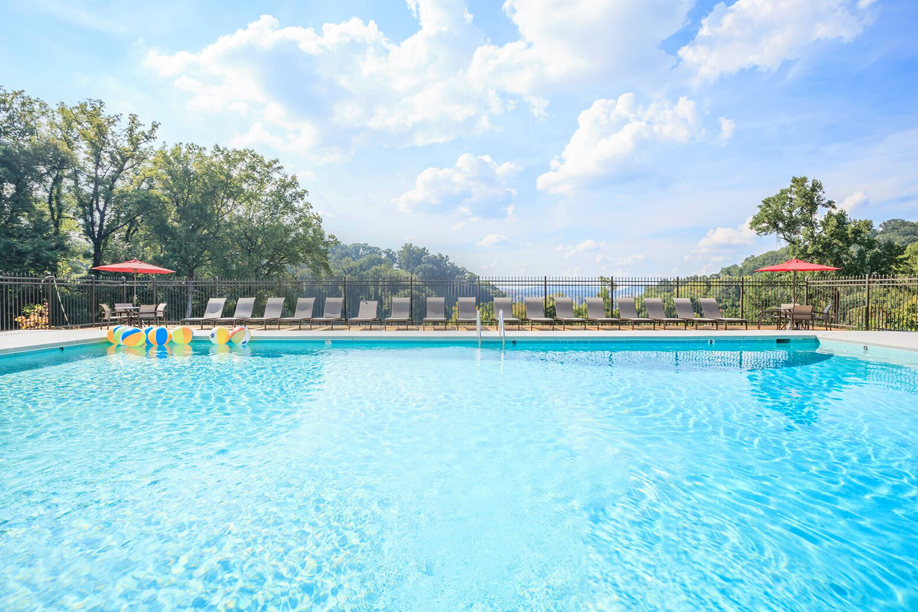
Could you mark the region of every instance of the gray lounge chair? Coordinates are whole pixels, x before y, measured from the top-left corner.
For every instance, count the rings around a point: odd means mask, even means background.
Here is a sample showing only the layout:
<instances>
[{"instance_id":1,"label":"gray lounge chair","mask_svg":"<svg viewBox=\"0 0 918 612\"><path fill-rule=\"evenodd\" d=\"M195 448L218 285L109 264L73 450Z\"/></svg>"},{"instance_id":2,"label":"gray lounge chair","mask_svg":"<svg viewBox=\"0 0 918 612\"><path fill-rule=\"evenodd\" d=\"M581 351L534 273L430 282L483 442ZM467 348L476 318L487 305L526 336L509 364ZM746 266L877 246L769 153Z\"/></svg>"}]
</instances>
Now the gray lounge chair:
<instances>
[{"instance_id":1,"label":"gray lounge chair","mask_svg":"<svg viewBox=\"0 0 918 612\"><path fill-rule=\"evenodd\" d=\"M280 320L283 310L285 299L281 297L274 297L267 300L264 312L262 317L251 317L244 320L245 323L262 323L266 330L268 322L276 322L279 330L280 326Z\"/></svg>"},{"instance_id":2,"label":"gray lounge chair","mask_svg":"<svg viewBox=\"0 0 918 612\"><path fill-rule=\"evenodd\" d=\"M583 324L585 330L586 320L582 318L574 316L573 307L573 302L571 298L563 297L554 298L556 313L555 320L562 322L562 330L566 329L566 324Z\"/></svg>"},{"instance_id":3,"label":"gray lounge chair","mask_svg":"<svg viewBox=\"0 0 918 612\"><path fill-rule=\"evenodd\" d=\"M373 322L380 322L380 321L377 315L378 311L378 301L374 300L362 300L360 303L358 313L356 317L349 318L347 321L347 326L349 330L351 324L366 324L372 329Z\"/></svg>"},{"instance_id":4,"label":"gray lounge chair","mask_svg":"<svg viewBox=\"0 0 918 612\"><path fill-rule=\"evenodd\" d=\"M655 330L656 321L652 318L642 317L638 316L634 298L619 298L618 302L620 317L623 322L630 323L633 331L637 323L651 324Z\"/></svg>"},{"instance_id":5,"label":"gray lounge chair","mask_svg":"<svg viewBox=\"0 0 918 612\"><path fill-rule=\"evenodd\" d=\"M555 320L545 316L542 298L529 297L525 298L526 312L525 320L530 323L530 329L532 329L534 324L539 324L543 325L548 324L554 328Z\"/></svg>"},{"instance_id":6,"label":"gray lounge chair","mask_svg":"<svg viewBox=\"0 0 918 612\"><path fill-rule=\"evenodd\" d=\"M157 304L141 304L139 307L137 312L134 317L137 324L141 325L145 323L156 324L156 314Z\"/></svg>"},{"instance_id":7,"label":"gray lounge chair","mask_svg":"<svg viewBox=\"0 0 918 612\"><path fill-rule=\"evenodd\" d=\"M727 329L730 323L739 324L743 324L748 331L748 320L741 318L727 317L723 317L716 299L712 298L700 298L699 301L701 305L705 318L715 319L716 325L722 322Z\"/></svg>"},{"instance_id":8,"label":"gray lounge chair","mask_svg":"<svg viewBox=\"0 0 918 612\"><path fill-rule=\"evenodd\" d=\"M232 317L221 317L216 321L223 323L232 323L241 322L252 317L256 298L252 297L247 297L245 298L239 298L237 301L234 313Z\"/></svg>"},{"instance_id":9,"label":"gray lounge chair","mask_svg":"<svg viewBox=\"0 0 918 612\"><path fill-rule=\"evenodd\" d=\"M156 312L156 320L165 326L166 323L166 311L167 303L161 303L157 305Z\"/></svg>"},{"instance_id":10,"label":"gray lounge chair","mask_svg":"<svg viewBox=\"0 0 918 612\"><path fill-rule=\"evenodd\" d=\"M499 322L499 313L503 311L503 319L505 327L508 325L516 324L519 330L521 325L521 320L518 318L513 316L512 309L512 299L507 297L502 297L493 299L494 315L495 322Z\"/></svg>"},{"instance_id":11,"label":"gray lounge chair","mask_svg":"<svg viewBox=\"0 0 918 612\"><path fill-rule=\"evenodd\" d=\"M313 317L315 297L299 297L296 304L294 316L290 317L281 317L279 320L279 325L285 323L296 323L300 330L303 322L310 322Z\"/></svg>"},{"instance_id":12,"label":"gray lounge chair","mask_svg":"<svg viewBox=\"0 0 918 612\"><path fill-rule=\"evenodd\" d=\"M477 322L476 309L476 298L472 297L460 297L458 300L458 307L457 324L473 324Z\"/></svg>"},{"instance_id":13,"label":"gray lounge chair","mask_svg":"<svg viewBox=\"0 0 918 612\"><path fill-rule=\"evenodd\" d=\"M182 318L181 323L200 323L202 330L205 322L211 322L215 323L219 321L223 312L225 306L226 298L211 298L206 305L203 317L196 317Z\"/></svg>"},{"instance_id":14,"label":"gray lounge chair","mask_svg":"<svg viewBox=\"0 0 918 612\"><path fill-rule=\"evenodd\" d=\"M605 305L602 298L585 298L587 313L586 321L596 323L598 328L605 324L614 324L621 328L622 319L605 316Z\"/></svg>"},{"instance_id":15,"label":"gray lounge chair","mask_svg":"<svg viewBox=\"0 0 918 612\"><path fill-rule=\"evenodd\" d=\"M429 324L434 325L442 322L445 328L447 324L447 320L445 316L445 298L441 297L427 297L427 315L422 321L422 326L425 326Z\"/></svg>"},{"instance_id":16,"label":"gray lounge chair","mask_svg":"<svg viewBox=\"0 0 918 612\"><path fill-rule=\"evenodd\" d=\"M323 317L315 318L310 321L310 330L313 323L320 324L327 324L333 328L336 322L345 322L342 315L343 303L343 297L329 297L325 299Z\"/></svg>"},{"instance_id":17,"label":"gray lounge chair","mask_svg":"<svg viewBox=\"0 0 918 612\"><path fill-rule=\"evenodd\" d=\"M681 319L692 324L697 330L698 324L710 324L717 325L717 320L704 317L699 317L695 316L694 309L690 298L674 298L674 303L677 315Z\"/></svg>"},{"instance_id":18,"label":"gray lounge chair","mask_svg":"<svg viewBox=\"0 0 918 612\"><path fill-rule=\"evenodd\" d=\"M665 331L668 323L681 324L687 329L688 321L680 317L670 317L666 316L664 305L662 299L658 298L645 298L645 304L649 317L658 323L662 323Z\"/></svg>"},{"instance_id":19,"label":"gray lounge chair","mask_svg":"<svg viewBox=\"0 0 918 612\"><path fill-rule=\"evenodd\" d=\"M385 330L388 324L395 324L397 328L399 323L404 323L407 329L411 321L410 312L410 298L406 297L393 297L392 300L390 316L385 318L384 325Z\"/></svg>"}]
</instances>

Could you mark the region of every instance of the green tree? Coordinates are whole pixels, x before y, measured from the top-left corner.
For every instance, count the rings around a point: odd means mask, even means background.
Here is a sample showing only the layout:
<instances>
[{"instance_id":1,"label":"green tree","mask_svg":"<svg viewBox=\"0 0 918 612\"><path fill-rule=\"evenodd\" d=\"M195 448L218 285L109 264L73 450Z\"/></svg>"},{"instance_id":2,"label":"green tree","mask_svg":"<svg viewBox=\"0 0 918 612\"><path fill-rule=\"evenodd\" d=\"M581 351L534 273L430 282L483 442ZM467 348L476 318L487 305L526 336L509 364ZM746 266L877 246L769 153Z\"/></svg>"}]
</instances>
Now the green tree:
<instances>
[{"instance_id":1,"label":"green tree","mask_svg":"<svg viewBox=\"0 0 918 612\"><path fill-rule=\"evenodd\" d=\"M44 103L19 91L8 92L0 87L0 271L39 274L46 271L56 272L60 260L67 251L67 237L62 230L63 218L63 200L60 187L63 170L69 165L69 158L64 149L50 137L49 126L52 120L52 112Z\"/></svg>"},{"instance_id":2,"label":"green tree","mask_svg":"<svg viewBox=\"0 0 918 612\"><path fill-rule=\"evenodd\" d=\"M777 234L787 245L786 250L790 256L838 267L843 275L888 275L894 272L903 249L897 242L878 240L872 221L851 219L846 211L837 209L834 202L825 197L822 184L814 178L811 182L805 177L793 177L791 185L773 196L765 198L749 224L759 235Z\"/></svg>"},{"instance_id":3,"label":"green tree","mask_svg":"<svg viewBox=\"0 0 918 612\"><path fill-rule=\"evenodd\" d=\"M308 192L302 189L294 176L285 174L284 169L277 160L268 160L251 150L244 150L245 161L238 178L244 190L239 208L225 223L225 235L231 247L222 250L215 264L215 271L222 276L236 278L277 276L287 274L293 268L304 266L317 274L329 271L328 252L335 240L333 236L326 236L320 218L306 199Z\"/></svg>"},{"instance_id":4,"label":"green tree","mask_svg":"<svg viewBox=\"0 0 918 612\"><path fill-rule=\"evenodd\" d=\"M901 256L898 264L897 271L902 274L909 276L918 276L918 242L913 242L906 247L904 252Z\"/></svg>"},{"instance_id":5,"label":"green tree","mask_svg":"<svg viewBox=\"0 0 918 612\"><path fill-rule=\"evenodd\" d=\"M881 223L876 234L878 238L895 242L903 246L907 246L918 241L918 222L899 219L891 219Z\"/></svg>"},{"instance_id":6,"label":"green tree","mask_svg":"<svg viewBox=\"0 0 918 612\"><path fill-rule=\"evenodd\" d=\"M104 102L100 100L90 100L71 107L59 105L60 124L60 138L75 160L68 173L66 188L73 201L82 233L91 247L91 263L93 267L100 265L108 242L116 233L136 228L138 219L148 207L157 201L142 173L142 166L150 155L158 124L154 122L146 129L136 115L130 114L125 124L120 114L106 114Z\"/></svg>"},{"instance_id":7,"label":"green tree","mask_svg":"<svg viewBox=\"0 0 918 612\"><path fill-rule=\"evenodd\" d=\"M777 194L763 199L758 211L751 220L750 226L759 236L776 235L788 245L793 256L800 256L799 250L805 247L818 231L820 209L835 210L835 202L825 197L822 183L814 178L811 182L805 177L793 177L789 187L781 189Z\"/></svg>"}]
</instances>

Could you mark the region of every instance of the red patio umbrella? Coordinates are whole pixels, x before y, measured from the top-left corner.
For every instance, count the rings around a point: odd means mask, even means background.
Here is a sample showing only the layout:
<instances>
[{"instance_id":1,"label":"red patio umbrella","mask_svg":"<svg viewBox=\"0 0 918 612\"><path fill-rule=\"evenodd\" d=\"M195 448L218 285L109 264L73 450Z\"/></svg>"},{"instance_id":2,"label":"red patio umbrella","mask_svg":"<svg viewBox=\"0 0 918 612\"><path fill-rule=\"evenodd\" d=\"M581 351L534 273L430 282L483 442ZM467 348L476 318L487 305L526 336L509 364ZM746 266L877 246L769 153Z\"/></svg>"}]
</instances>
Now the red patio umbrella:
<instances>
[{"instance_id":1,"label":"red patio umbrella","mask_svg":"<svg viewBox=\"0 0 918 612\"><path fill-rule=\"evenodd\" d=\"M138 273L143 274L163 274L174 273L174 271L147 263L135 259L120 263L101 266L91 268L94 270L114 272L123 272L132 273L134 277L134 294L133 303L136 304L136 299L137 287L136 276Z\"/></svg>"},{"instance_id":2,"label":"red patio umbrella","mask_svg":"<svg viewBox=\"0 0 918 612\"><path fill-rule=\"evenodd\" d=\"M794 258L783 263L756 270L758 272L793 272L793 302L796 303L796 282L797 272L834 271L839 270L840 268L811 263Z\"/></svg>"}]
</instances>

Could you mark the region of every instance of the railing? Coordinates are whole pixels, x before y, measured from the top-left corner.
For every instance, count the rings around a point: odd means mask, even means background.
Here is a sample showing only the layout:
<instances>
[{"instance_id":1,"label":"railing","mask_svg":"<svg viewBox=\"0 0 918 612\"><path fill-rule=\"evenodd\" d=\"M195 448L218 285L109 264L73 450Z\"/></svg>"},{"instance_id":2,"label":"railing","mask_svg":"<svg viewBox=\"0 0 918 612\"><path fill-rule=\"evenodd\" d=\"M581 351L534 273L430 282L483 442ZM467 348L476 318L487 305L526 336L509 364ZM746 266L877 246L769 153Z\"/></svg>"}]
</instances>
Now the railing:
<instances>
[{"instance_id":1,"label":"railing","mask_svg":"<svg viewBox=\"0 0 918 612\"><path fill-rule=\"evenodd\" d=\"M475 297L486 322L494 319L493 297L512 297L514 317L525 317L523 302L526 297L542 298L547 316L554 316L554 296L572 297L576 316L586 316L584 297L602 297L608 314L616 316L619 297L635 298L640 314L644 314L644 298L662 297L669 316L675 315L672 297L715 297L726 316L742 317L758 323L764 309L792 301L793 287L791 279L780 277L711 278L491 277L451 279L420 279L416 277L362 278L255 279L251 280L199 279L148 276L136 279L136 300L138 304L167 303L166 317L171 323L187 316L199 316L210 297L227 297L226 313L231 313L240 297L256 297L258 315L267 297L285 297L285 316L291 315L298 296L316 297L316 315L321 313L326 297L345 297L344 317L354 315L361 299L379 300L381 317L390 313L392 297L409 297L412 319L419 320L426 316L426 297L444 296L449 319L456 320L458 297ZM0 276L0 330L58 327L83 327L100 324L100 305L134 301L134 278L69 278ZM830 304L830 325L838 328L918 331L918 278L849 278L823 277L801 279L797 287L798 303L812 304L820 314Z\"/></svg>"}]
</instances>

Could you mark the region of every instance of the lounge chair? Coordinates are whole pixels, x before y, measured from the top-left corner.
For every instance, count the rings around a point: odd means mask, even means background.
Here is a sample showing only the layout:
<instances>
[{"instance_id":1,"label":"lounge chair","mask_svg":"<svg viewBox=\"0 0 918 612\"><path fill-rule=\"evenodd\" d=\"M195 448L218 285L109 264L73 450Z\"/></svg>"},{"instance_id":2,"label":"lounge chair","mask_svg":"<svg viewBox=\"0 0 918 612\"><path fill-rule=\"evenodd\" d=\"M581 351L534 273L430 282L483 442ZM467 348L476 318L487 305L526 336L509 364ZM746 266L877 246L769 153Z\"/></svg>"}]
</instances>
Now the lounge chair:
<instances>
[{"instance_id":1,"label":"lounge chair","mask_svg":"<svg viewBox=\"0 0 918 612\"><path fill-rule=\"evenodd\" d=\"M429 324L434 325L442 322L445 328L447 324L447 320L445 316L445 298L441 297L427 297L427 315L422 321L422 326Z\"/></svg>"},{"instance_id":2,"label":"lounge chair","mask_svg":"<svg viewBox=\"0 0 918 612\"><path fill-rule=\"evenodd\" d=\"M649 317L658 323L662 323L665 331L668 323L679 324L683 324L687 330L688 320L678 317L670 317L666 316L665 310L662 299L658 298L645 298L645 304Z\"/></svg>"},{"instance_id":3,"label":"lounge chair","mask_svg":"<svg viewBox=\"0 0 918 612\"><path fill-rule=\"evenodd\" d=\"M310 330L313 323L320 324L327 324L333 328L336 322L345 322L342 315L343 303L343 297L329 297L325 300L323 316L310 320Z\"/></svg>"},{"instance_id":4,"label":"lounge chair","mask_svg":"<svg viewBox=\"0 0 918 612\"><path fill-rule=\"evenodd\" d=\"M810 329L813 324L815 324L816 319L813 305L794 305L791 312L791 324L795 327L802 323L805 329Z\"/></svg>"},{"instance_id":5,"label":"lounge chair","mask_svg":"<svg viewBox=\"0 0 918 612\"><path fill-rule=\"evenodd\" d=\"M598 328L605 324L614 324L621 328L622 319L605 316L605 306L602 298L585 298L585 302L587 310L587 316L586 321L596 323Z\"/></svg>"},{"instance_id":6,"label":"lounge chair","mask_svg":"<svg viewBox=\"0 0 918 612\"><path fill-rule=\"evenodd\" d=\"M634 298L619 298L618 302L620 317L623 322L630 323L633 331L636 323L650 323L655 330L656 321L654 319L645 317L638 317Z\"/></svg>"},{"instance_id":7,"label":"lounge chair","mask_svg":"<svg viewBox=\"0 0 918 612\"><path fill-rule=\"evenodd\" d=\"M573 302L571 298L563 297L554 298L556 313L555 320L562 322L562 329L564 330L567 324L583 324L585 330L586 320L582 318L574 316L573 307Z\"/></svg>"},{"instance_id":8,"label":"lounge chair","mask_svg":"<svg viewBox=\"0 0 918 612\"><path fill-rule=\"evenodd\" d=\"M204 315L201 317L194 317L184 318L180 321L183 323L200 323L201 328L203 329L204 323L211 321L215 323L220 319L225 306L226 298L211 298L206 305Z\"/></svg>"},{"instance_id":9,"label":"lounge chair","mask_svg":"<svg viewBox=\"0 0 918 612\"><path fill-rule=\"evenodd\" d=\"M815 319L822 322L825 326L825 330L829 330L831 325L835 323L835 317L832 311L832 303L828 303L825 307L823 311L814 313Z\"/></svg>"},{"instance_id":10,"label":"lounge chair","mask_svg":"<svg viewBox=\"0 0 918 612\"><path fill-rule=\"evenodd\" d=\"M519 330L521 326L521 322L519 318L513 316L512 311L512 299L507 297L502 297L498 298L494 298L493 302L495 323L499 321L499 313L502 312L504 313L503 319L505 327L508 325L516 324Z\"/></svg>"},{"instance_id":11,"label":"lounge chair","mask_svg":"<svg viewBox=\"0 0 918 612\"><path fill-rule=\"evenodd\" d=\"M544 315L544 310L542 298L529 297L525 298L526 312L525 320L530 323L530 329L532 329L534 324L539 324L543 325L548 324L554 328L555 320Z\"/></svg>"},{"instance_id":12,"label":"lounge chair","mask_svg":"<svg viewBox=\"0 0 918 612\"><path fill-rule=\"evenodd\" d=\"M296 323L300 330L303 322L311 322L313 317L315 297L299 297L296 304L294 316L290 317L281 317L279 320L279 326L283 323Z\"/></svg>"},{"instance_id":13,"label":"lounge chair","mask_svg":"<svg viewBox=\"0 0 918 612\"><path fill-rule=\"evenodd\" d=\"M696 330L699 324L713 324L716 328L719 322L715 319L703 317L695 317L694 308L690 298L674 298L674 303L677 315L680 319L693 324Z\"/></svg>"},{"instance_id":14,"label":"lounge chair","mask_svg":"<svg viewBox=\"0 0 918 612\"><path fill-rule=\"evenodd\" d=\"M377 315L378 311L378 301L374 300L362 300L359 305L358 316L347 319L347 326L349 330L351 324L366 324L372 329L373 322L381 322Z\"/></svg>"},{"instance_id":15,"label":"lounge chair","mask_svg":"<svg viewBox=\"0 0 918 612\"><path fill-rule=\"evenodd\" d=\"M390 316L385 318L384 325L385 330L388 324L395 324L397 328L399 323L404 323L407 329L411 321L410 312L410 298L406 297L393 297L392 300Z\"/></svg>"},{"instance_id":16,"label":"lounge chair","mask_svg":"<svg viewBox=\"0 0 918 612\"><path fill-rule=\"evenodd\" d=\"M712 298L700 298L699 300L705 317L714 319L719 323L723 323L726 329L731 323L738 324L743 324L748 331L748 320L741 318L723 317L716 299ZM812 307L810 307L810 315L812 315Z\"/></svg>"},{"instance_id":17,"label":"lounge chair","mask_svg":"<svg viewBox=\"0 0 918 612\"><path fill-rule=\"evenodd\" d=\"M221 317L216 320L220 323L228 323L235 324L244 320L252 318L256 298L252 297L248 297L244 298L239 298L236 303L235 311L232 317Z\"/></svg>"},{"instance_id":18,"label":"lounge chair","mask_svg":"<svg viewBox=\"0 0 918 612\"><path fill-rule=\"evenodd\" d=\"M119 323L123 321L127 321L128 319L127 315L122 313L114 312L112 310L107 304L100 303L99 305L102 311L102 320L99 325L105 324L107 329L112 323Z\"/></svg>"},{"instance_id":19,"label":"lounge chair","mask_svg":"<svg viewBox=\"0 0 918 612\"><path fill-rule=\"evenodd\" d=\"M476 298L472 297L460 297L458 300L458 308L457 325L464 324L473 324L477 322L476 303Z\"/></svg>"},{"instance_id":20,"label":"lounge chair","mask_svg":"<svg viewBox=\"0 0 918 612\"><path fill-rule=\"evenodd\" d=\"M285 299L281 297L268 298L266 303L264 312L262 317L251 317L244 319L244 323L262 323L266 330L268 322L276 322L279 330L281 315L282 317Z\"/></svg>"},{"instance_id":21,"label":"lounge chair","mask_svg":"<svg viewBox=\"0 0 918 612\"><path fill-rule=\"evenodd\" d=\"M157 316L156 314L157 305L153 304L147 305L146 303L139 306L137 313L134 316L136 323L139 325L145 322L149 322L155 325Z\"/></svg>"}]
</instances>

